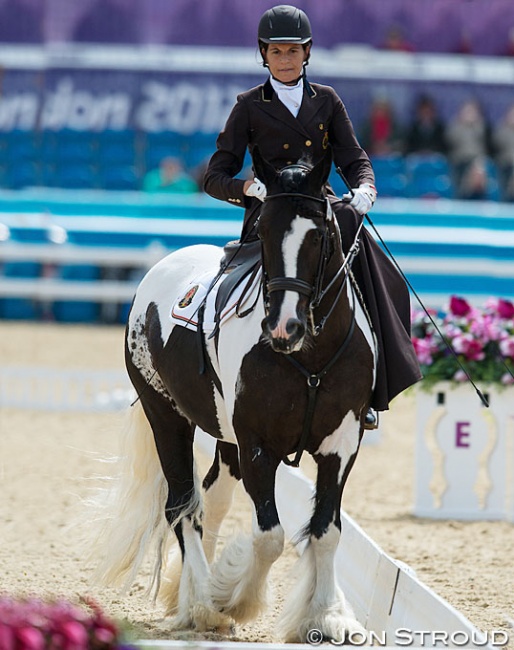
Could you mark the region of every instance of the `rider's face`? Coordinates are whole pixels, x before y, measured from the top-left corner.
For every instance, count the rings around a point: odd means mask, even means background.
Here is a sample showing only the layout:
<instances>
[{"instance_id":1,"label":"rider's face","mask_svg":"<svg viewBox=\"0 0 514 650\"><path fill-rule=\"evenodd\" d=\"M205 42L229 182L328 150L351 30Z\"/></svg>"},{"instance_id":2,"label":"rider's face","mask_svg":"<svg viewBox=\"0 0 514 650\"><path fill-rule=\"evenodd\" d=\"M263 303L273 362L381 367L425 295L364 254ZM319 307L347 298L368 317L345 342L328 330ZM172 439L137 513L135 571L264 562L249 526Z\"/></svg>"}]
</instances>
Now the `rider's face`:
<instances>
[{"instance_id":1,"label":"rider's face","mask_svg":"<svg viewBox=\"0 0 514 650\"><path fill-rule=\"evenodd\" d=\"M305 49L301 44L291 43L273 43L268 46L267 51L263 51L263 56L269 67L271 73L273 77L285 84L295 82L302 74L303 63L307 58L310 47L308 44Z\"/></svg>"}]
</instances>

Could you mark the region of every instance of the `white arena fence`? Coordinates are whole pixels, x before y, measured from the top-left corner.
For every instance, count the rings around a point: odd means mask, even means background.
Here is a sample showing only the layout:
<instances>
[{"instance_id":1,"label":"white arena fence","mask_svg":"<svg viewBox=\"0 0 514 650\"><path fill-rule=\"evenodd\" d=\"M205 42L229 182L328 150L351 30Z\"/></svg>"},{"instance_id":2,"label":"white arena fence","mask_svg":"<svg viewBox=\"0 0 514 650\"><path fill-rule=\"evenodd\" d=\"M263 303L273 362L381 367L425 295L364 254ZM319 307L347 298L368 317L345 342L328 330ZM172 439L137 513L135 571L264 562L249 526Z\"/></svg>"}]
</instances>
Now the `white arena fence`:
<instances>
[{"instance_id":1,"label":"white arena fence","mask_svg":"<svg viewBox=\"0 0 514 650\"><path fill-rule=\"evenodd\" d=\"M94 412L115 411L127 407L135 397L126 373L121 370L96 370L74 369L66 370L47 368L5 367L0 369L0 407L56 411Z\"/></svg>"},{"instance_id":2,"label":"white arena fence","mask_svg":"<svg viewBox=\"0 0 514 650\"><path fill-rule=\"evenodd\" d=\"M424 647L492 648L491 639L479 631L458 611L418 580L413 570L405 564L390 557L342 510L343 536L336 557L335 569L340 583L358 618L370 634L369 639L359 640L361 645ZM8 367L0 369L0 407L57 411L100 412L116 411L127 407L135 397L124 370L65 370L38 368ZM314 486L300 470L280 465L276 485L278 510L287 535L291 540L309 519ZM161 650L207 648L211 650L251 648L257 650L262 648L277 649L312 648L312 645L291 645L271 644L141 640L138 644L143 650ZM200 450L211 456L214 448L214 439L199 430L195 442Z\"/></svg>"}]
</instances>

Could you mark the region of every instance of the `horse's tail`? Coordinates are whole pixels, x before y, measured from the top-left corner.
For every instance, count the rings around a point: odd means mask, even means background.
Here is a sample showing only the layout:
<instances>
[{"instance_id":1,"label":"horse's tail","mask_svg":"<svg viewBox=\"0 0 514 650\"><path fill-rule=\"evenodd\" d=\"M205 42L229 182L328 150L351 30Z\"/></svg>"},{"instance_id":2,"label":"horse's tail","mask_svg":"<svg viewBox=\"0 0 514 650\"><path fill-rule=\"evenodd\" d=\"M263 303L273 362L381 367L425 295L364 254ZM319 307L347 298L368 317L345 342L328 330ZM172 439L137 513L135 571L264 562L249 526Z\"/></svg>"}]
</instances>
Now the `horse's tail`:
<instances>
[{"instance_id":1,"label":"horse's tail","mask_svg":"<svg viewBox=\"0 0 514 650\"><path fill-rule=\"evenodd\" d=\"M95 503L99 512L98 520L99 526L97 538L90 553L97 566L93 579L107 586L120 586L126 589L132 584L149 548L153 546L156 552L155 578L160 572L164 544L170 533L164 514L167 495L167 484L160 464L152 431L139 401L129 409L122 441L121 455L118 459L119 471L106 490L102 490Z\"/></svg>"}]
</instances>

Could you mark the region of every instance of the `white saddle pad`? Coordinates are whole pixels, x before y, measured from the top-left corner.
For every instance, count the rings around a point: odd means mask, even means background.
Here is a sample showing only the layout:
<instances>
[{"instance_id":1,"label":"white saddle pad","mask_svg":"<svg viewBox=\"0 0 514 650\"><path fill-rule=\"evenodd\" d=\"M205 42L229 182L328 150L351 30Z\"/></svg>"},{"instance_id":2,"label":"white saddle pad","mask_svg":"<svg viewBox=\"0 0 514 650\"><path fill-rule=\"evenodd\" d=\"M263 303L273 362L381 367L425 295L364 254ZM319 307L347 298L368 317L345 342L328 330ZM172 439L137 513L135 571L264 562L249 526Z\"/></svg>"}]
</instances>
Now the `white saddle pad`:
<instances>
[{"instance_id":1,"label":"white saddle pad","mask_svg":"<svg viewBox=\"0 0 514 650\"><path fill-rule=\"evenodd\" d=\"M219 281L209 290L216 274L212 269L194 279L189 285L183 295L176 300L171 309L170 318L173 323L187 328L196 331L198 326L198 313L201 306L205 300L204 322L203 329L207 335L211 333L215 326L215 305L218 289L225 276L221 277ZM222 312L220 320L220 326L236 313L236 307L248 282L248 278L244 278L234 291ZM239 311L243 311L255 302L260 288L261 274L257 272L239 307Z\"/></svg>"}]
</instances>

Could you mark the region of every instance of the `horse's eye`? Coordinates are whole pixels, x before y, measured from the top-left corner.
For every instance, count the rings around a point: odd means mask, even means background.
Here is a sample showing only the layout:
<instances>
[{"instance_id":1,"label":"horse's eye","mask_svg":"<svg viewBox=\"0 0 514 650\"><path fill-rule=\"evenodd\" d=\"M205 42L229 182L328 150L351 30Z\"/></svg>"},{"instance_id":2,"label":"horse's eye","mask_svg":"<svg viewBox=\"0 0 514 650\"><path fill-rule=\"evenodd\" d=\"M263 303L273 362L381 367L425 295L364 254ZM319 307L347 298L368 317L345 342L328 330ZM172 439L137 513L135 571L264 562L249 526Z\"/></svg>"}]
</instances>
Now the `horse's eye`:
<instances>
[{"instance_id":1,"label":"horse's eye","mask_svg":"<svg viewBox=\"0 0 514 650\"><path fill-rule=\"evenodd\" d=\"M315 229L312 233L312 243L315 245L319 245L320 242L322 238L322 234L320 230L319 229Z\"/></svg>"}]
</instances>

